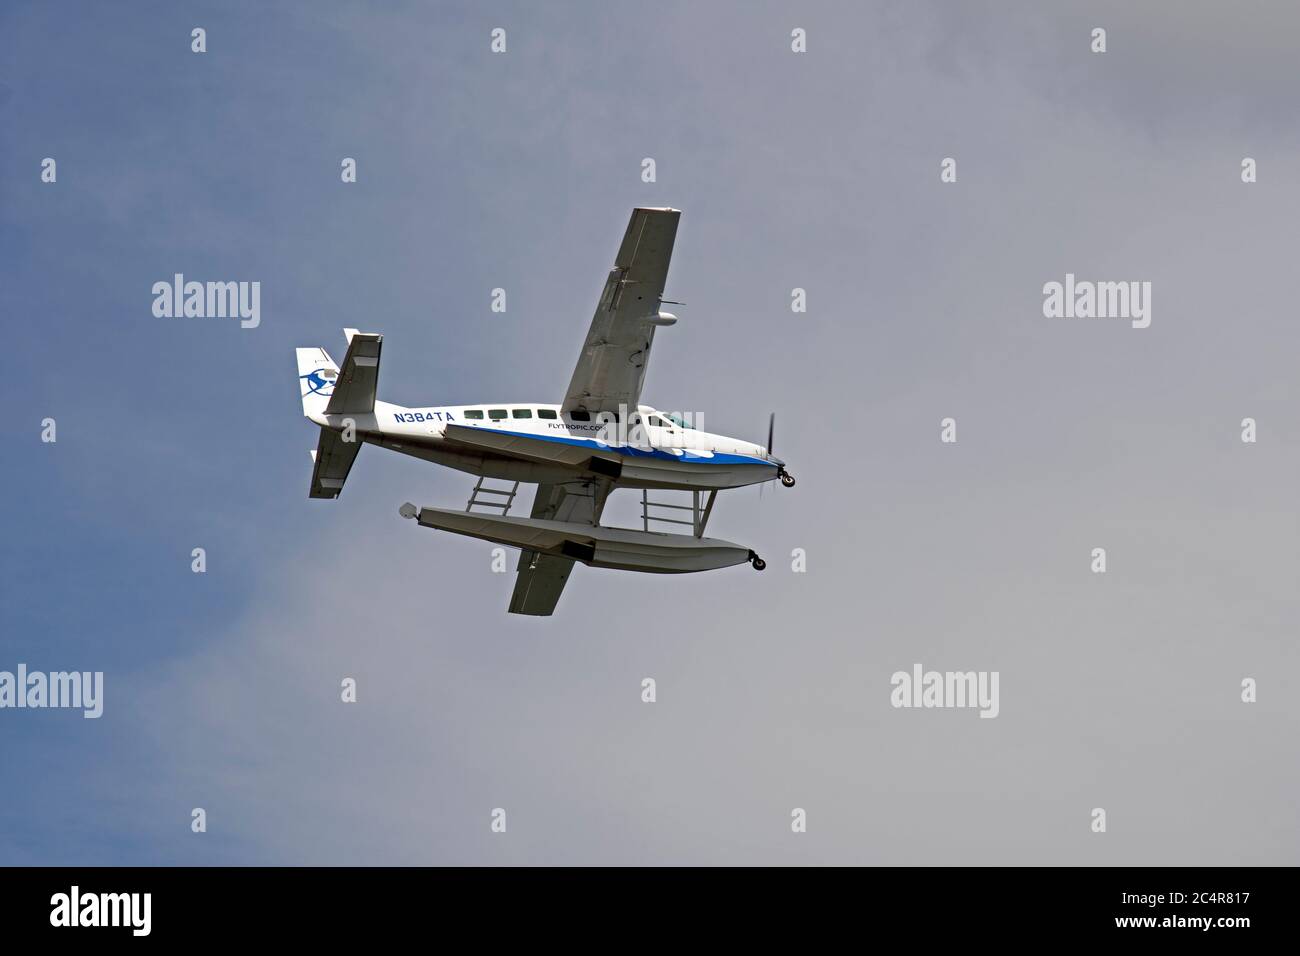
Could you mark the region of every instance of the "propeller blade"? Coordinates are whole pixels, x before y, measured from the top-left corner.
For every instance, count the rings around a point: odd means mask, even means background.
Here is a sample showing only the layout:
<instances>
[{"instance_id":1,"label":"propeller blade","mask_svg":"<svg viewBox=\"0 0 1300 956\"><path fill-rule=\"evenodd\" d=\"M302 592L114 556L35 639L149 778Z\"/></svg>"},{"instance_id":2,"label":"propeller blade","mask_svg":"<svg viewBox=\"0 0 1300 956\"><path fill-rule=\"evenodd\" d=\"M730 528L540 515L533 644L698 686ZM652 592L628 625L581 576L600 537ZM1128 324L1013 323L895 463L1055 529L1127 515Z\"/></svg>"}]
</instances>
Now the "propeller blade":
<instances>
[{"instance_id":1,"label":"propeller blade","mask_svg":"<svg viewBox=\"0 0 1300 956\"><path fill-rule=\"evenodd\" d=\"M768 455L772 455L772 447L774 431L775 412L771 412L769 416L769 424L766 449ZM762 498L765 486L767 481L759 483L759 497Z\"/></svg>"}]
</instances>

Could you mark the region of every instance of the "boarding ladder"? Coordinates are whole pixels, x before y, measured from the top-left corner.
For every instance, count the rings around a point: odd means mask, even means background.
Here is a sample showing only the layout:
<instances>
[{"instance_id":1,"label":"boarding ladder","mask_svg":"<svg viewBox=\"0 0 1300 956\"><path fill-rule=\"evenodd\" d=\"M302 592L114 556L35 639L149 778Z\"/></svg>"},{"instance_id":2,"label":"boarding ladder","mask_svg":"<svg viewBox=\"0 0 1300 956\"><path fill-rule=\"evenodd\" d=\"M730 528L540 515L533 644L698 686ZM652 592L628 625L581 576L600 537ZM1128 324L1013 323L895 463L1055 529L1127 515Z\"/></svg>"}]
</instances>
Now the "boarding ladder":
<instances>
[{"instance_id":1,"label":"boarding ladder","mask_svg":"<svg viewBox=\"0 0 1300 956\"><path fill-rule=\"evenodd\" d=\"M502 517L509 513L520 483L516 481L507 489L490 487L484 485L485 478L480 476L474 488L465 510L470 513L476 508L482 511L494 509L500 509Z\"/></svg>"},{"instance_id":2,"label":"boarding ladder","mask_svg":"<svg viewBox=\"0 0 1300 956\"><path fill-rule=\"evenodd\" d=\"M650 522L690 526L694 537L701 538L706 526L717 494L716 490L709 491L703 508L701 508L701 496L706 493L698 490L689 492L693 501L689 506L660 501L653 501L648 498L648 490L643 490L642 503L643 531L651 531ZM653 508L691 512L691 520L651 513Z\"/></svg>"}]
</instances>

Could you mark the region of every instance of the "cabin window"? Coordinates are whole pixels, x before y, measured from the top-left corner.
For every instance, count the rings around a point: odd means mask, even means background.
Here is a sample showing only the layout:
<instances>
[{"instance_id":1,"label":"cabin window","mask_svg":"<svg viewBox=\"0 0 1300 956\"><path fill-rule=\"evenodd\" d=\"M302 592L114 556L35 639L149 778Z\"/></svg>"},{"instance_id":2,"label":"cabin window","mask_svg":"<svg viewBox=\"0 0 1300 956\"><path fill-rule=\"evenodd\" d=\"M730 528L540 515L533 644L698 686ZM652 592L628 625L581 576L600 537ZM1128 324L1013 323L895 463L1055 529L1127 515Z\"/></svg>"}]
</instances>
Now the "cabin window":
<instances>
[{"instance_id":1,"label":"cabin window","mask_svg":"<svg viewBox=\"0 0 1300 956\"><path fill-rule=\"evenodd\" d=\"M473 409L471 410L466 410L462 413L466 419L481 420L484 418L483 410Z\"/></svg>"},{"instance_id":2,"label":"cabin window","mask_svg":"<svg viewBox=\"0 0 1300 956\"><path fill-rule=\"evenodd\" d=\"M585 410L574 410L569 414L573 421L582 422L588 422L591 420L590 413Z\"/></svg>"},{"instance_id":3,"label":"cabin window","mask_svg":"<svg viewBox=\"0 0 1300 956\"><path fill-rule=\"evenodd\" d=\"M507 409L488 409L488 416L490 420L501 420L507 418L508 414Z\"/></svg>"},{"instance_id":4,"label":"cabin window","mask_svg":"<svg viewBox=\"0 0 1300 956\"><path fill-rule=\"evenodd\" d=\"M514 419L528 419L532 418L532 411L529 409L514 409L511 414Z\"/></svg>"},{"instance_id":5,"label":"cabin window","mask_svg":"<svg viewBox=\"0 0 1300 956\"><path fill-rule=\"evenodd\" d=\"M557 415L556 411L552 409L537 409L537 417L540 419L556 419Z\"/></svg>"}]
</instances>

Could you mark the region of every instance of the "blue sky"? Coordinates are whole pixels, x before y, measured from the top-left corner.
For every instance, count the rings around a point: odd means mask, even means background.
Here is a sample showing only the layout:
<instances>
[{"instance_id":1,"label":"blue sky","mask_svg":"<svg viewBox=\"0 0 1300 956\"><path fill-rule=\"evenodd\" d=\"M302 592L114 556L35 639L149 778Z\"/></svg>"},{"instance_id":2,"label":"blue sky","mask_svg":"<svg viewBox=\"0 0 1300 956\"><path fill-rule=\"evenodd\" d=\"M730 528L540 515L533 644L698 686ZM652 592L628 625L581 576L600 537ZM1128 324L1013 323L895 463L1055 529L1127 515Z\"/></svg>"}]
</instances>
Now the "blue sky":
<instances>
[{"instance_id":1,"label":"blue sky","mask_svg":"<svg viewBox=\"0 0 1300 956\"><path fill-rule=\"evenodd\" d=\"M1295 12L1271 3L1239 18L1206 6L846 4L613 4L176 4L8 3L0 14L0 303L8 319L0 668L104 670L105 714L0 711L0 863L1275 862L1294 859L1295 620L1296 328L1289 286L1300 155L1293 123ZM402 404L559 400L632 205L684 209L668 290L682 322L658 336L645 399L705 414L709 429L761 441L769 410L799 487L724 495L712 528L776 557L761 579L746 569L668 579L579 569L554 619L508 618L509 579L489 573L490 546L411 529L397 504L460 505L473 480L365 448L339 501L306 499L314 429L300 418L292 349L317 344L341 355L345 325L386 334L380 397ZM994 722L890 710L887 675L913 664L1002 670L1003 714ZM1153 327L1051 323L1041 315L1041 285L1067 273L1154 282ZM262 323L153 317L151 286L179 271L194 279L262 282ZM1119 831L1089 842L1087 810L1106 804ZM1268 677L1253 710L1235 699L1243 675ZM1085 557L1102 541L1115 570L1098 581ZM790 842L791 806L810 806L811 832ZM1243 415L1264 422L1257 447L1237 441ZM1110 53L1088 54L1088 30L1108 25ZM488 811L510 810L508 838L487 833ZM358 678L359 704L338 703L343 675ZM1239 183L1244 155L1260 159L1260 183ZM936 440L945 415L960 422L955 448ZM641 677L659 680L660 703L640 704ZM958 157L958 183L938 183L942 157ZM788 51L793 26L809 30L808 54ZM340 183L342 157L358 159L359 182ZM808 289L809 313L789 312L794 286ZM208 573L190 573L191 548L207 549ZM787 570L794 547L808 551L808 574ZM209 832L189 832L195 806L209 810ZM38 441L43 418L58 420L57 444ZM507 288L508 312L489 311L492 288ZM58 183L39 182L45 156L58 160ZM496 26L507 29L508 53L487 50ZM208 53L190 52L193 27L206 28ZM644 156L657 159L658 182L640 181Z\"/></svg>"}]
</instances>

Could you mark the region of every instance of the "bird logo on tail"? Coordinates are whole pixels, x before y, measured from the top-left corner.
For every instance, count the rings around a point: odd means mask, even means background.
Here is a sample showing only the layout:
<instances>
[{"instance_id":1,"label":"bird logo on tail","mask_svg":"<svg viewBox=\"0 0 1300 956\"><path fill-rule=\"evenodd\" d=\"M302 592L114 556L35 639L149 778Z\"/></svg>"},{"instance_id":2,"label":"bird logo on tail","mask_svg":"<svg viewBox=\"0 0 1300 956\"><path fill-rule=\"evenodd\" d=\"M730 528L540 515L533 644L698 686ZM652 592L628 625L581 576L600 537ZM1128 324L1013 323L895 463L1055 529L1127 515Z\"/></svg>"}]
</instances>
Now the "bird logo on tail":
<instances>
[{"instance_id":1,"label":"bird logo on tail","mask_svg":"<svg viewBox=\"0 0 1300 956\"><path fill-rule=\"evenodd\" d=\"M300 377L305 383L306 390L303 394L318 394L325 397L332 396L337 374L333 369L320 368Z\"/></svg>"}]
</instances>

